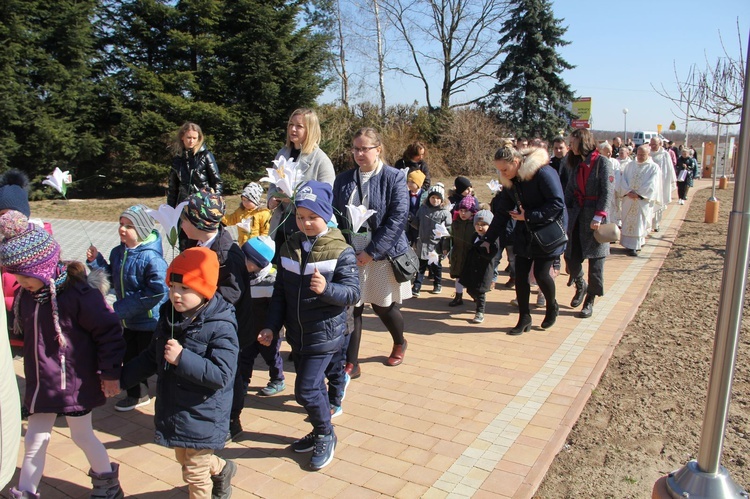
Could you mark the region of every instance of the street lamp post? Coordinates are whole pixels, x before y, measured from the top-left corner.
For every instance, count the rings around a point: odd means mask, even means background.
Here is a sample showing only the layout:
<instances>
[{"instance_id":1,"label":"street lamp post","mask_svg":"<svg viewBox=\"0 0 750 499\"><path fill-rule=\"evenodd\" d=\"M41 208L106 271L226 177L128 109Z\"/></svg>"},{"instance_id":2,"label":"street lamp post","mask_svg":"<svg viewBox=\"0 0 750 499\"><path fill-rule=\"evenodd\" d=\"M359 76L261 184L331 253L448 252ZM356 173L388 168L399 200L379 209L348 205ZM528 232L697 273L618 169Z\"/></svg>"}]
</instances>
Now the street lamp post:
<instances>
[{"instance_id":1,"label":"street lamp post","mask_svg":"<svg viewBox=\"0 0 750 499\"><path fill-rule=\"evenodd\" d=\"M627 132L627 116L628 110L627 108L623 108L624 120L624 128L625 142L624 142L627 146L628 141Z\"/></svg>"}]
</instances>

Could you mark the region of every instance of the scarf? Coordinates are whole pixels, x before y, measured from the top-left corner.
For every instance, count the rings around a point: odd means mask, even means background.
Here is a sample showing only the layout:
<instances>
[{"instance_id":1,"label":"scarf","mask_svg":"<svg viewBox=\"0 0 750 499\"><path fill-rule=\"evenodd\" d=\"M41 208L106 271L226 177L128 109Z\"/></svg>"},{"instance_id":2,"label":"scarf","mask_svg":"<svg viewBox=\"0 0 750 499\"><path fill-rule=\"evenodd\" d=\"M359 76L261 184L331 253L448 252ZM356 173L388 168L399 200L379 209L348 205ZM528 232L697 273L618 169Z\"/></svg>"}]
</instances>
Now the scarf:
<instances>
[{"instance_id":1,"label":"scarf","mask_svg":"<svg viewBox=\"0 0 750 499\"><path fill-rule=\"evenodd\" d=\"M583 208L585 201L596 201L599 196L586 196L585 193L588 180L595 164L600 154L595 150L589 155L588 160L584 159L579 165L576 174L576 179L577 187L574 192L574 196L578 205Z\"/></svg>"}]
</instances>

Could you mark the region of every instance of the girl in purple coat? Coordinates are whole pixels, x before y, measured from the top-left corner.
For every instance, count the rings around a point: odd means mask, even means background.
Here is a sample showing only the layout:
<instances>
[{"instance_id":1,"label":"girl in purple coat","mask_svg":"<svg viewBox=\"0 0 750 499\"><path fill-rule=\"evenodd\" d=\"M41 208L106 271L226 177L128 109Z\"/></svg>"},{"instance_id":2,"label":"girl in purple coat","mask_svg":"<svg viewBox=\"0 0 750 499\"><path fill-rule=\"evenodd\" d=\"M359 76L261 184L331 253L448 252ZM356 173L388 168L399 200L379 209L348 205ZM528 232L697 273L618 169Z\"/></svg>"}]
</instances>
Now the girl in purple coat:
<instances>
[{"instance_id":1,"label":"girl in purple coat","mask_svg":"<svg viewBox=\"0 0 750 499\"><path fill-rule=\"evenodd\" d=\"M25 450L17 488L10 489L13 498L39 498L38 488L44 469L47 448L56 416L65 415L72 440L85 454L91 468L89 472L93 485L91 497L104 498L123 498L118 477L118 465L110 462L106 449L93 432L91 411L119 392L119 377L125 346L118 318L108 306L101 291L88 286L84 264L77 262L59 262L60 247L50 234L33 224L20 212L10 211L0 217L0 262L4 271L15 275L20 285L15 301L15 327L24 337L24 371L26 380L23 414L28 416L28 426L24 441Z\"/></svg>"}]
</instances>

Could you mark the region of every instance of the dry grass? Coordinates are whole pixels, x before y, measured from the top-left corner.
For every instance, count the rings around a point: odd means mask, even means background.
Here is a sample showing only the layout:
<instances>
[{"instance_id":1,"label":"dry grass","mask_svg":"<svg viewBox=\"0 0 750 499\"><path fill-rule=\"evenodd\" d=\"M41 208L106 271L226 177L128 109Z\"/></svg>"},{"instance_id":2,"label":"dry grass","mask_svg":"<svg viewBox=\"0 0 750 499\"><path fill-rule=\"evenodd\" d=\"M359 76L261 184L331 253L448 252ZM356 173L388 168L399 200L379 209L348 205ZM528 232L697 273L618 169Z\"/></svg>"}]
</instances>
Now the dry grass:
<instances>
[{"instance_id":1,"label":"dry grass","mask_svg":"<svg viewBox=\"0 0 750 499\"><path fill-rule=\"evenodd\" d=\"M90 199L82 200L78 199L34 201L30 203L32 216L44 219L73 219L97 221L117 221L119 214L129 207L139 203L154 209L166 201L164 197L147 198ZM485 176L471 178L478 199L484 203L489 203L492 195L486 184L494 177L487 175ZM239 205L239 194L226 197L227 211L232 213ZM453 188L455 177L433 177L433 184L439 181L444 183L447 192Z\"/></svg>"}]
</instances>

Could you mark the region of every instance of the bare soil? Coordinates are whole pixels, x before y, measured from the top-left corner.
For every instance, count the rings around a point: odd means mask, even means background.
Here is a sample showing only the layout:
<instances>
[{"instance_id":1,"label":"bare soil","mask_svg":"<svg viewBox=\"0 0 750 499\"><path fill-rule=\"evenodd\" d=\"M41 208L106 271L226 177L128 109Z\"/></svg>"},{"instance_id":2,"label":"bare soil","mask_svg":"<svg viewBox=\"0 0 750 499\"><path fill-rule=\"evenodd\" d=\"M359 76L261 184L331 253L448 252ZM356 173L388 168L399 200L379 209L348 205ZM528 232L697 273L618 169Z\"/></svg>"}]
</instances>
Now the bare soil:
<instances>
[{"instance_id":1,"label":"bare soil","mask_svg":"<svg viewBox=\"0 0 750 499\"><path fill-rule=\"evenodd\" d=\"M710 190L697 192L675 243L633 321L629 324L604 373L567 441L553 463L535 497L542 498L572 498L595 497L642 498L651 497L652 488L657 479L697 458L704 415L725 253L729 213L732 207L732 185L729 190L717 190L721 208L721 218L717 224L704 224L705 201L710 195ZM747 320L741 330L729 417L721 462L735 482L750 491L750 338ZM746 301L744 316L750 311Z\"/></svg>"}]
</instances>

